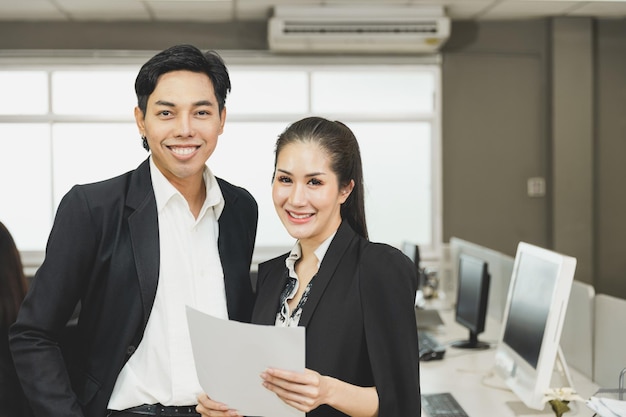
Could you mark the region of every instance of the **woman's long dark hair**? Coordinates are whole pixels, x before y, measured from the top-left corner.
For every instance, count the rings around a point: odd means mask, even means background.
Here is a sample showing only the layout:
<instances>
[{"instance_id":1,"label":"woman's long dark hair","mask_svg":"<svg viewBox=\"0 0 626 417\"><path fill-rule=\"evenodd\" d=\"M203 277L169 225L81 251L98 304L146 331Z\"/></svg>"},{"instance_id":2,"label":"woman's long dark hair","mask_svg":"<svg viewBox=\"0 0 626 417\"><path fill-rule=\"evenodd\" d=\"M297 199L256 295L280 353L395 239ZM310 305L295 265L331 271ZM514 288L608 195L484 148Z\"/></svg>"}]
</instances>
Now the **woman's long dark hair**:
<instances>
[{"instance_id":1,"label":"woman's long dark hair","mask_svg":"<svg viewBox=\"0 0 626 417\"><path fill-rule=\"evenodd\" d=\"M26 293L27 286L20 254L11 235L8 230L2 222L0 222L0 326L7 328L16 321L17 313Z\"/></svg>"},{"instance_id":2,"label":"woman's long dark hair","mask_svg":"<svg viewBox=\"0 0 626 417\"><path fill-rule=\"evenodd\" d=\"M309 143L314 143L324 150L329 157L332 171L336 174L340 188L347 186L353 179L354 187L348 199L342 204L340 212L342 219L347 221L354 230L363 237L368 238L364 204L364 192L362 164L359 146L356 138L352 131L343 123L336 121L332 121L319 117L307 117L292 124L278 137L275 149L275 168L279 154L286 145L296 142Z\"/></svg>"}]
</instances>

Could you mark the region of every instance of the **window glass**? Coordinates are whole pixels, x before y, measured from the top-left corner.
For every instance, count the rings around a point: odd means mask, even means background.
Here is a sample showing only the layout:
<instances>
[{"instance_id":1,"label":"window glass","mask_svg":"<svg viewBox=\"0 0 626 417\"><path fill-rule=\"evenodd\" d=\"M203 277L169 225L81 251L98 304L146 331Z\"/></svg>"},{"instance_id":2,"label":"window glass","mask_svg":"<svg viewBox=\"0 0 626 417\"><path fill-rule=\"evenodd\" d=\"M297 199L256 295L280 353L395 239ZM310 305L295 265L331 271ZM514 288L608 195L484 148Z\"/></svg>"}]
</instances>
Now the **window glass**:
<instances>
[{"instance_id":1,"label":"window glass","mask_svg":"<svg viewBox=\"0 0 626 417\"><path fill-rule=\"evenodd\" d=\"M340 114L352 113L376 115L385 114L398 115L429 113L434 110L434 75L429 71L416 72L415 70L405 71L361 71L352 69L344 71L312 71L312 112L332 112Z\"/></svg>"},{"instance_id":2,"label":"window glass","mask_svg":"<svg viewBox=\"0 0 626 417\"><path fill-rule=\"evenodd\" d=\"M366 212L370 237L374 240L388 243L399 247L403 241L430 242L432 237L430 176L431 164L431 129L429 123L358 123L347 123L355 134L361 148L364 170ZM215 174L250 191L256 199L259 206L259 229L257 235L257 246L288 248L293 244L293 240L284 230L275 212L271 196L271 180L274 164L274 147L277 136L289 125L291 121L283 123L231 123L221 138L217 149L209 161L209 165Z\"/></svg>"},{"instance_id":3,"label":"window glass","mask_svg":"<svg viewBox=\"0 0 626 417\"><path fill-rule=\"evenodd\" d=\"M54 205L55 210L64 194L74 185L99 181L113 177L135 168L149 155L143 148L135 123L74 123L60 123L54 125L52 129L52 149L53 169Z\"/></svg>"},{"instance_id":4,"label":"window glass","mask_svg":"<svg viewBox=\"0 0 626 417\"><path fill-rule=\"evenodd\" d=\"M137 71L122 70L116 71L53 71L52 76L52 104L54 113L61 115L124 116L133 117L134 108L137 103L134 87Z\"/></svg>"},{"instance_id":5,"label":"window glass","mask_svg":"<svg viewBox=\"0 0 626 417\"><path fill-rule=\"evenodd\" d=\"M432 234L431 205L431 130L430 123L351 123L350 126L357 138L361 149L364 177L366 213L370 239L391 244L399 248L403 241L422 242L431 242Z\"/></svg>"},{"instance_id":6,"label":"window glass","mask_svg":"<svg viewBox=\"0 0 626 417\"><path fill-rule=\"evenodd\" d=\"M0 91L2 95L2 100L0 100L0 115L39 115L48 113L48 83L47 72L41 71L0 71Z\"/></svg>"},{"instance_id":7,"label":"window glass","mask_svg":"<svg viewBox=\"0 0 626 417\"><path fill-rule=\"evenodd\" d=\"M230 70L231 83L233 87L231 92L227 98L226 104L229 115L250 114L299 114L306 113L308 109L308 76L305 71L253 70L239 70Z\"/></svg>"},{"instance_id":8,"label":"window glass","mask_svg":"<svg viewBox=\"0 0 626 417\"><path fill-rule=\"evenodd\" d=\"M399 246L405 239L431 249L439 237L437 206L440 192L438 150L438 68L433 66L299 64L291 62L287 65L237 65L229 68L233 88L227 100L228 118L216 150L208 164L216 175L251 192L259 204L259 222L254 261L261 261L288 250L293 242L276 215L271 196L275 138L291 123L311 114L345 122L355 133L362 151L366 191L366 212L371 239ZM9 103L1 116L3 122L0 133L6 152L0 153L0 188L3 192L0 219L10 226L21 250L44 250L53 217L60 200L73 185L103 180L136 168L149 155L142 147L133 116L135 104L134 83L138 66L115 67L69 64L42 71L0 72L0 89L22 84L10 92L20 98L29 94L27 104ZM41 123L41 116L23 124L25 116L46 114L47 123ZM17 142L12 138L27 139L29 156L22 159L24 141ZM21 106L20 119L12 122L10 113ZM31 175L16 177L23 170Z\"/></svg>"},{"instance_id":9,"label":"window glass","mask_svg":"<svg viewBox=\"0 0 626 417\"><path fill-rule=\"evenodd\" d=\"M0 123L0 188L1 192L0 219L9 230L20 250L42 250L50 232L52 217L51 169L49 128L47 124L15 124Z\"/></svg>"},{"instance_id":10,"label":"window glass","mask_svg":"<svg viewBox=\"0 0 626 417\"><path fill-rule=\"evenodd\" d=\"M280 251L293 244L293 240L282 227L274 208L271 195L271 183L274 165L274 147L277 137L288 125L288 121L268 123L229 122L219 140L218 146L208 163L214 174L234 184L245 188L256 198L259 208L259 218L256 247L280 247Z\"/></svg>"}]
</instances>

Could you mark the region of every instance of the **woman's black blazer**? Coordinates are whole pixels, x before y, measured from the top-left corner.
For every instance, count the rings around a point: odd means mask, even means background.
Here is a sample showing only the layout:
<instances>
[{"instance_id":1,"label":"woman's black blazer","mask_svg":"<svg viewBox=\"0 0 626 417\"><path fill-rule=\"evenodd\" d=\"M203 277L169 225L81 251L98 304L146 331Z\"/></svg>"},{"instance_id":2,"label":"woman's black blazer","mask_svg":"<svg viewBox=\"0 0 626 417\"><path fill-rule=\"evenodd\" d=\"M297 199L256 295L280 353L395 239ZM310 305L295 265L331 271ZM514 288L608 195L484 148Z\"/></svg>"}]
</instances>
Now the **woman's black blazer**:
<instances>
[{"instance_id":1,"label":"woman's black blazer","mask_svg":"<svg viewBox=\"0 0 626 417\"><path fill-rule=\"evenodd\" d=\"M359 386L376 386L379 398L379 417L420 416L419 358L414 303L417 286L417 271L413 263L401 251L388 245L373 243L356 234L344 220L334 237L315 277L306 303L303 308L300 325L306 327L306 367L319 372ZM252 321L259 324L273 324L278 310L279 298L287 279L286 254L260 264L257 283L257 295ZM342 416L339 411L324 405L309 413L308 416Z\"/></svg>"}]
</instances>

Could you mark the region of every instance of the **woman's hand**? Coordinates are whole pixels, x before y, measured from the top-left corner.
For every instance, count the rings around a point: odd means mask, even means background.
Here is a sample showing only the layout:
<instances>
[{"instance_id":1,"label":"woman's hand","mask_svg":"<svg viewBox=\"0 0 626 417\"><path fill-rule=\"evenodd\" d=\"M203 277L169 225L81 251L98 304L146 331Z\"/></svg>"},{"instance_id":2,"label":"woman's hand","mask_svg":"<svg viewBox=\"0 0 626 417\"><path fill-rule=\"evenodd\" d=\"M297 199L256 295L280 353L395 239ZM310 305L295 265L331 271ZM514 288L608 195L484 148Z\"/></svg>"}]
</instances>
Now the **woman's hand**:
<instances>
[{"instance_id":1,"label":"woman's hand","mask_svg":"<svg viewBox=\"0 0 626 417\"><path fill-rule=\"evenodd\" d=\"M364 387L356 386L329 376L321 375L317 372L306 368L303 373L270 368L261 374L264 387L273 392L285 403L303 412L310 412L324 403L348 415L355 417L374 417L378 415L378 408L379 402L376 387Z\"/></svg>"},{"instance_id":2,"label":"woman's hand","mask_svg":"<svg viewBox=\"0 0 626 417\"><path fill-rule=\"evenodd\" d=\"M201 394L203 395L198 396L198 404L196 408L196 412L200 413L203 417L243 417L235 410L229 409L228 405L215 401L211 400L206 394Z\"/></svg>"},{"instance_id":3,"label":"woman's hand","mask_svg":"<svg viewBox=\"0 0 626 417\"><path fill-rule=\"evenodd\" d=\"M327 402L332 385L331 378L319 374L319 373L309 369L305 369L304 373L269 368L260 375L263 380L263 386L274 393L283 401L287 404L303 412L308 412Z\"/></svg>"}]
</instances>

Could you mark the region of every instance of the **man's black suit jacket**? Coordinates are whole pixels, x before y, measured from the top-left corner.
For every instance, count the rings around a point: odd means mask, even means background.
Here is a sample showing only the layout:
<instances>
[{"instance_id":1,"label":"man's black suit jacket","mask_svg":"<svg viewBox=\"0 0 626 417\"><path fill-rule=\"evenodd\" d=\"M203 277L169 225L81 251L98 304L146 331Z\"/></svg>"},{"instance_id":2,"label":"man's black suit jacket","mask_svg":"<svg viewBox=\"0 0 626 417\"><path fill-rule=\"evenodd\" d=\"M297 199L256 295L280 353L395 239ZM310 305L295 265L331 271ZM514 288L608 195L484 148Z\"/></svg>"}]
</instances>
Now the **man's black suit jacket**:
<instances>
[{"instance_id":1,"label":"man's black suit jacket","mask_svg":"<svg viewBox=\"0 0 626 417\"><path fill-rule=\"evenodd\" d=\"M36 415L48 417L60 416L103 417L118 374L141 341L155 298L160 266L157 207L151 180L149 164L147 159L135 170L103 182L73 187L61 201L47 245L45 260L35 276L17 319L10 332L11 347L18 373L26 394ZM217 179L226 204L219 220L218 248L223 267L229 319L249 322L255 296L250 280L250 266L256 233L258 210L254 199L246 190ZM78 355L71 360L72 366L67 370L59 344L66 324L79 302L80 308L74 352Z\"/></svg>"}]
</instances>

